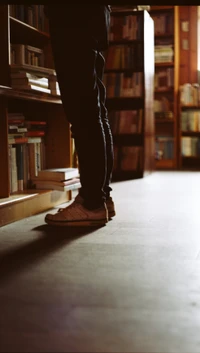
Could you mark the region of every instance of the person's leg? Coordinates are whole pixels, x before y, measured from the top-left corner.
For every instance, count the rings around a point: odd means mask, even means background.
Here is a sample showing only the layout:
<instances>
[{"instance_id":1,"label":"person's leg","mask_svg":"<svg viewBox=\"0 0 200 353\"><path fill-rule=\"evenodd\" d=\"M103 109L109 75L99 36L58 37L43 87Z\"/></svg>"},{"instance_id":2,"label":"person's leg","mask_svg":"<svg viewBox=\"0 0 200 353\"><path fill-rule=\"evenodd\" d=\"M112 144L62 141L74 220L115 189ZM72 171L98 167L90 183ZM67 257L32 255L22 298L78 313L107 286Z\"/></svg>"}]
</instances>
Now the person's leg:
<instances>
[{"instance_id":1,"label":"person's leg","mask_svg":"<svg viewBox=\"0 0 200 353\"><path fill-rule=\"evenodd\" d=\"M75 145L78 157L80 172L80 179L82 187L80 193L85 201L85 205L89 208L95 208L102 204L105 197L103 189L106 173L106 149L105 136L103 126L101 119L101 112L99 91L97 83L96 67L97 51L95 48L95 40L91 37L87 38L78 31L73 30L70 34L68 29L52 26L51 30L52 40L52 47L57 75L60 88L63 105L67 118L71 124L72 135L75 141Z\"/></svg>"},{"instance_id":2,"label":"person's leg","mask_svg":"<svg viewBox=\"0 0 200 353\"><path fill-rule=\"evenodd\" d=\"M108 112L106 106L106 90L105 86L103 82L103 77L104 71L105 61L104 57L101 52L98 52L96 63L97 80L99 91L100 96L101 114L101 119L103 126L105 136L106 144L107 165L106 176L104 186L104 191L106 195L106 199L108 199L110 195L110 191L112 191L112 188L110 186L112 175L114 157L113 152L113 138L112 134L108 117Z\"/></svg>"}]
</instances>

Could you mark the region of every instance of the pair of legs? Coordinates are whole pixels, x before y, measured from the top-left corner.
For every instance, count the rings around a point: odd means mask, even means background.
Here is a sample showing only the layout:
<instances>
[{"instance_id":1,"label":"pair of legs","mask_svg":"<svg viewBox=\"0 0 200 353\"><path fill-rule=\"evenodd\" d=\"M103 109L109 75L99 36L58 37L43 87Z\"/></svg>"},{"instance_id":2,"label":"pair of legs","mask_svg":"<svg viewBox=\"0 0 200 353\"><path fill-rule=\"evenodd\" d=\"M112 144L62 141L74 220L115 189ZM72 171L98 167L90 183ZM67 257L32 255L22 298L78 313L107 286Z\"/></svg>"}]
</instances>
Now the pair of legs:
<instances>
[{"instance_id":1,"label":"pair of legs","mask_svg":"<svg viewBox=\"0 0 200 353\"><path fill-rule=\"evenodd\" d=\"M84 28L77 27L76 18L76 14L74 14L74 21L64 22L56 16L50 16L49 20L52 48L56 73L61 93L61 97L66 117L71 125L72 136L74 139L79 162L81 187L80 194L84 201L84 206L89 209L94 209L100 207L109 198L111 189L110 184L112 175L113 163L113 140L108 118L107 110L105 105L106 97L106 91L102 81L103 77L105 60L101 52L98 47L98 40L92 34L92 33Z\"/></svg>"}]
</instances>

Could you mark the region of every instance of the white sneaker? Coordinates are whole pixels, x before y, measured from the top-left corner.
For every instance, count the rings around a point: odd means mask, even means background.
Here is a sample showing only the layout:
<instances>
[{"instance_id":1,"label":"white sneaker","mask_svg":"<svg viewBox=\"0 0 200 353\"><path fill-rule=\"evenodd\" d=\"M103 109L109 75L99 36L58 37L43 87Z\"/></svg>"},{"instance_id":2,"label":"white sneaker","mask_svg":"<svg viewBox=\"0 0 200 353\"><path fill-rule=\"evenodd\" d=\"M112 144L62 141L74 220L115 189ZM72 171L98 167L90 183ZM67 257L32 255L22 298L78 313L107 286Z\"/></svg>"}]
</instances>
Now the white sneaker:
<instances>
[{"instance_id":1,"label":"white sneaker","mask_svg":"<svg viewBox=\"0 0 200 353\"><path fill-rule=\"evenodd\" d=\"M45 217L45 222L50 225L63 226L71 226L69 227L78 226L100 226L105 225L108 221L108 212L107 208L105 204L97 209L91 210L86 209L83 205L83 200L81 196L77 195L74 201L68 206L65 208L60 208L56 214L47 214Z\"/></svg>"},{"instance_id":2,"label":"white sneaker","mask_svg":"<svg viewBox=\"0 0 200 353\"><path fill-rule=\"evenodd\" d=\"M110 219L116 215L115 206L115 205L111 196L106 200L106 206L108 210L108 215L109 219Z\"/></svg>"}]
</instances>

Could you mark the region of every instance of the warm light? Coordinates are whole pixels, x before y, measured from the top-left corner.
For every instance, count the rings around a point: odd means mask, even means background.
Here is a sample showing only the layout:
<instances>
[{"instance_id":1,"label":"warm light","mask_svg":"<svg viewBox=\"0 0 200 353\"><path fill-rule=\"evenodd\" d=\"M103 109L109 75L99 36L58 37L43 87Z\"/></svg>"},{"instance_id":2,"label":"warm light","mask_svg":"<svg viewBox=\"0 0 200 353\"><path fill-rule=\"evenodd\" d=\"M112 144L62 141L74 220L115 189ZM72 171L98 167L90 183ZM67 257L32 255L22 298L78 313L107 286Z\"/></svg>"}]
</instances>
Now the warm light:
<instances>
[{"instance_id":1,"label":"warm light","mask_svg":"<svg viewBox=\"0 0 200 353\"><path fill-rule=\"evenodd\" d=\"M198 46L198 57L197 68L199 72L200 70L200 6L198 6L198 21L197 30Z\"/></svg>"}]
</instances>

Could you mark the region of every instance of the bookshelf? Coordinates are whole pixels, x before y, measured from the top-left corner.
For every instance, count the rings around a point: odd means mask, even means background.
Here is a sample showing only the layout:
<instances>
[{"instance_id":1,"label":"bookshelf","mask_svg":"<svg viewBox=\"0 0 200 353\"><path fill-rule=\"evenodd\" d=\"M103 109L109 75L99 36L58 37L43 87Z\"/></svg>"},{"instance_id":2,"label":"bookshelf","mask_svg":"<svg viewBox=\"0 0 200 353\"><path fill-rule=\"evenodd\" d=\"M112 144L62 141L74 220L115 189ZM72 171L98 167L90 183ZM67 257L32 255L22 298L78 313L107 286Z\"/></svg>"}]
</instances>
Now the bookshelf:
<instances>
[{"instance_id":1,"label":"bookshelf","mask_svg":"<svg viewBox=\"0 0 200 353\"><path fill-rule=\"evenodd\" d=\"M178 118L178 102L177 102L179 83L179 6L151 6L149 11L151 16L154 21L155 31L155 68L154 91L154 104L155 126L155 143L156 157L155 166L157 170L170 170L177 169L178 165L178 152L177 148L178 142L177 138L178 138L177 122Z\"/></svg>"},{"instance_id":2,"label":"bookshelf","mask_svg":"<svg viewBox=\"0 0 200 353\"><path fill-rule=\"evenodd\" d=\"M11 50L12 44L21 44L35 47L40 49L44 54L44 72L50 72L54 69L48 30L48 22L44 16L42 7L43 5L0 5L0 45L1 49L0 64L0 153L1 157L0 170L1 177L0 190L0 226L4 225L46 210L71 199L71 191L63 192L55 190L39 190L27 188L13 192L11 186L10 148L8 132L10 114L22 114L26 119L30 120L45 121L47 126L43 142L43 148L45 168L67 168L72 166L72 144L69 125L65 117L61 101L59 95L48 94L43 92L29 90L13 89L11 83L12 64L11 59ZM19 6L15 14L14 6ZM27 12L23 12L23 6ZM40 10L36 9L40 6Z\"/></svg>"},{"instance_id":3,"label":"bookshelf","mask_svg":"<svg viewBox=\"0 0 200 353\"><path fill-rule=\"evenodd\" d=\"M178 156L179 154L178 165L180 170L200 170L200 97L200 89L199 84L186 83L180 86L179 91L179 114L178 125L179 129L178 144Z\"/></svg>"},{"instance_id":4,"label":"bookshelf","mask_svg":"<svg viewBox=\"0 0 200 353\"><path fill-rule=\"evenodd\" d=\"M108 115L113 133L114 147L114 161L113 180L122 180L140 178L154 170L154 130L153 97L154 63L154 28L152 19L147 11L139 11L132 8L124 8L119 6L112 9L111 15L110 36L110 43L109 48L105 55L105 68L104 81L107 93L107 101Z\"/></svg>"}]
</instances>

